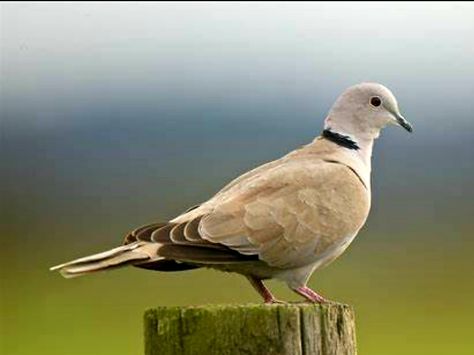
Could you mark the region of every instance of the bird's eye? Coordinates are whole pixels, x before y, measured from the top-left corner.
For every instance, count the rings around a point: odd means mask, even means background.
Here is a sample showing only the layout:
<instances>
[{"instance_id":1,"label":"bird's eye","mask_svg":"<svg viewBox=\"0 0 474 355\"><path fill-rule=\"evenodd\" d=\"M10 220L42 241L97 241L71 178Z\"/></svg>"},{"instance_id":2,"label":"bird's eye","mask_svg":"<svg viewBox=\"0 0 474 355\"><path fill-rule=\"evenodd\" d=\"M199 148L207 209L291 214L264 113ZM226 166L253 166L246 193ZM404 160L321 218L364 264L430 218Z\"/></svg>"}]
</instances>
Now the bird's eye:
<instances>
[{"instance_id":1,"label":"bird's eye","mask_svg":"<svg viewBox=\"0 0 474 355\"><path fill-rule=\"evenodd\" d=\"M375 107L379 107L382 103L382 101L380 97L376 96L372 97L371 96L370 103L371 105Z\"/></svg>"}]
</instances>

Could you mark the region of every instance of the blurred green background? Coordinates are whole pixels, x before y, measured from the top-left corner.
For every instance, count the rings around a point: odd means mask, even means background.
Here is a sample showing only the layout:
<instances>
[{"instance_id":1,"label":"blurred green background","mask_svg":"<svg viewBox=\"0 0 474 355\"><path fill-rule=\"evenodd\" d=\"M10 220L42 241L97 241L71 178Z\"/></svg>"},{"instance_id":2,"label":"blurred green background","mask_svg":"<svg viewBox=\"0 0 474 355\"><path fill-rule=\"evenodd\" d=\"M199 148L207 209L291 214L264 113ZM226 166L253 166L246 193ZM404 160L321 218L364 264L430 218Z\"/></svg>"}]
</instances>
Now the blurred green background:
<instances>
[{"instance_id":1,"label":"blurred green background","mask_svg":"<svg viewBox=\"0 0 474 355\"><path fill-rule=\"evenodd\" d=\"M260 302L259 298L242 277L205 270L171 274L146 271L132 268L68 281L47 270L51 265L118 245L126 231L149 222L166 219L212 195L230 179L251 168L306 143L319 134L325 114L339 93L347 86L365 80L381 81L395 92L404 114L416 128L412 136L397 128L388 128L375 146L373 167L373 208L366 226L344 256L312 277L310 285L332 300L349 303L356 307L359 354L473 354L472 321L474 315L473 254L474 201L474 99L474 7L473 3L246 3L55 3L1 3L1 121L0 160L1 226L0 271L1 293L0 352L5 355L36 354L142 354L142 311L157 305ZM280 298L298 299L279 283L269 283Z\"/></svg>"}]
</instances>

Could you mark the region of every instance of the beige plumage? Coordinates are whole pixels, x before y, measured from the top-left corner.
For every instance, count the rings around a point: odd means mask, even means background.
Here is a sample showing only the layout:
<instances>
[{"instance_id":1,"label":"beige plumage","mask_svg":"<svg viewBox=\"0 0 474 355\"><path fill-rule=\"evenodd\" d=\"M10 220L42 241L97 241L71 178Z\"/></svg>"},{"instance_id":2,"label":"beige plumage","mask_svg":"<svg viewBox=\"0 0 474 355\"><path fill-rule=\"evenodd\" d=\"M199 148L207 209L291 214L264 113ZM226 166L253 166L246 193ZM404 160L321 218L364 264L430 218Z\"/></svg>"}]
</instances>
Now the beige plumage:
<instances>
[{"instance_id":1,"label":"beige plumage","mask_svg":"<svg viewBox=\"0 0 474 355\"><path fill-rule=\"evenodd\" d=\"M344 251L364 224L370 210L370 160L373 142L382 127L389 123L397 123L411 132L411 127L399 112L396 100L388 89L377 83L363 83L350 88L336 101L325 122L325 133L311 143L280 158L248 172L231 182L209 200L165 223L155 223L135 230L126 237L124 245L106 252L83 258L51 268L69 277L130 264L144 268L165 271L179 271L204 266L245 275L268 303L276 301L261 281L274 277L286 282L290 288L312 301L320 302L324 299L306 286L307 281L313 271L329 263Z\"/></svg>"}]
</instances>

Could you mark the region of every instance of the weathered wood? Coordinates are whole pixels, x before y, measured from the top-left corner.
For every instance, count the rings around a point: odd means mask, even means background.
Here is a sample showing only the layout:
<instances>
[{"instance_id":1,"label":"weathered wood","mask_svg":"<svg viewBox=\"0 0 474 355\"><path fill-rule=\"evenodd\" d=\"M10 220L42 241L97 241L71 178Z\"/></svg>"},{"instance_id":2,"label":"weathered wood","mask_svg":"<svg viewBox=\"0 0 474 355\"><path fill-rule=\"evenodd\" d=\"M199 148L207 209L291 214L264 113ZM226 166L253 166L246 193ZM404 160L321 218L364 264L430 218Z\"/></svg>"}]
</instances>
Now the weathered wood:
<instances>
[{"instance_id":1,"label":"weathered wood","mask_svg":"<svg viewBox=\"0 0 474 355\"><path fill-rule=\"evenodd\" d=\"M161 307L149 310L145 314L145 355L175 355L179 354L192 355L235 355L239 354L274 355L343 355L356 354L355 328L354 313L351 307L343 304L329 303L324 305L310 304L244 305L210 305L191 307Z\"/></svg>"}]
</instances>

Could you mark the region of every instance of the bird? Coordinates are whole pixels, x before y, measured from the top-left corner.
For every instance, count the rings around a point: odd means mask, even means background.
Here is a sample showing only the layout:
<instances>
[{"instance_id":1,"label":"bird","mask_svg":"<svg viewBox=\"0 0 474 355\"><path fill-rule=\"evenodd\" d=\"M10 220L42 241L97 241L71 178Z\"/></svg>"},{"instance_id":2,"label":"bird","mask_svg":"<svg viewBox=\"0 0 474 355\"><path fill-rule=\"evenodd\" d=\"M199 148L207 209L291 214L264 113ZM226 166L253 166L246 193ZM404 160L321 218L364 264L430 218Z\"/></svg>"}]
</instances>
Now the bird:
<instances>
[{"instance_id":1,"label":"bird","mask_svg":"<svg viewBox=\"0 0 474 355\"><path fill-rule=\"evenodd\" d=\"M139 268L164 272L208 268L240 274L247 278L266 303L280 303L263 282L271 278L281 281L308 302L323 303L326 299L306 285L313 272L329 264L343 253L365 224L371 205L371 159L374 142L384 127L393 123L412 133L412 125L401 115L395 95L380 83L364 82L349 87L338 97L325 118L322 133L311 142L281 157L253 169L234 179L208 200L187 210L171 220L149 224L136 229L126 235L122 245L107 251L68 262L51 268L68 278L131 265Z\"/></svg>"}]
</instances>

